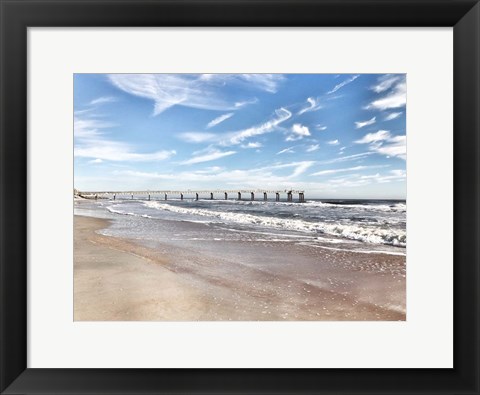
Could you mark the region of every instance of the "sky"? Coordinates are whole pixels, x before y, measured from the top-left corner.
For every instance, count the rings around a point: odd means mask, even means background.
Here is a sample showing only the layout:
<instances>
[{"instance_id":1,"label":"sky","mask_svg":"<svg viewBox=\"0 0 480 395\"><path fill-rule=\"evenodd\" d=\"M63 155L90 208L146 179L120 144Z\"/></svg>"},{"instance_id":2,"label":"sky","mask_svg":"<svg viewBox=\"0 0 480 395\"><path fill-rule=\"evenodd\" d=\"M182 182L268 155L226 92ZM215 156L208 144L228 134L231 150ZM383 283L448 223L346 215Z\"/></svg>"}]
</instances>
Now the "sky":
<instances>
[{"instance_id":1,"label":"sky","mask_svg":"<svg viewBox=\"0 0 480 395\"><path fill-rule=\"evenodd\" d=\"M74 74L74 185L81 191L247 189L305 190L305 198L327 198L406 199L406 75L400 74Z\"/></svg>"}]
</instances>

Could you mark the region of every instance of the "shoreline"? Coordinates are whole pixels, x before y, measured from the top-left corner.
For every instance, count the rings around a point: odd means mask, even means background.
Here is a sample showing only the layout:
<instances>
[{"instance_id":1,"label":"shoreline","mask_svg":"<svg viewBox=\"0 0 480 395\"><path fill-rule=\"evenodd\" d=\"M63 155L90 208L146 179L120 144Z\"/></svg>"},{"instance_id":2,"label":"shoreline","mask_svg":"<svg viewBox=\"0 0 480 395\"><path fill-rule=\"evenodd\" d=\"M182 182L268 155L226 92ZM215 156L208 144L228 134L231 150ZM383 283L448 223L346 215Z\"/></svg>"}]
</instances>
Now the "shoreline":
<instances>
[{"instance_id":1,"label":"shoreline","mask_svg":"<svg viewBox=\"0 0 480 395\"><path fill-rule=\"evenodd\" d=\"M385 291L382 287L371 301L354 297L363 284L352 285L344 278L351 277L350 283L375 280L374 286L378 287L382 278L365 272L361 269L337 271L339 278L327 278L331 285L333 280L341 283L342 292L332 291L324 278L311 278L311 273L300 273L294 277L287 271L274 272L249 266L230 260L213 258L202 251L188 251L166 244L153 248L145 246L133 240L102 235L95 232L109 226L111 220L74 215L74 321L204 321L233 320L237 321L330 320L336 321L343 320L406 320L404 309L393 305L388 308L379 306L374 299L380 298ZM404 277L399 287L404 289ZM328 259L332 252L322 255Z\"/></svg>"}]
</instances>

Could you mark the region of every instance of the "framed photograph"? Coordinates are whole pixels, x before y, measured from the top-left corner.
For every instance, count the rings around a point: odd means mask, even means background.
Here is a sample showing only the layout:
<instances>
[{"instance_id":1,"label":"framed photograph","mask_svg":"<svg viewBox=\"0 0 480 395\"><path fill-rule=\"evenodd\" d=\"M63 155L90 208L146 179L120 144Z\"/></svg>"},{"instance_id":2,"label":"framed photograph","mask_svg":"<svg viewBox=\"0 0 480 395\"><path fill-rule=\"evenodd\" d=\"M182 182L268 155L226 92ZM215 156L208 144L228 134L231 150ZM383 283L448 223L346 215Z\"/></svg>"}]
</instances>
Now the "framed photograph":
<instances>
[{"instance_id":1,"label":"framed photograph","mask_svg":"<svg viewBox=\"0 0 480 395\"><path fill-rule=\"evenodd\" d=\"M1 394L38 393L450 393L479 394L478 301L479 136L480 6L476 1L291 2L47 1L1 1L1 9L1 278Z\"/></svg>"}]
</instances>

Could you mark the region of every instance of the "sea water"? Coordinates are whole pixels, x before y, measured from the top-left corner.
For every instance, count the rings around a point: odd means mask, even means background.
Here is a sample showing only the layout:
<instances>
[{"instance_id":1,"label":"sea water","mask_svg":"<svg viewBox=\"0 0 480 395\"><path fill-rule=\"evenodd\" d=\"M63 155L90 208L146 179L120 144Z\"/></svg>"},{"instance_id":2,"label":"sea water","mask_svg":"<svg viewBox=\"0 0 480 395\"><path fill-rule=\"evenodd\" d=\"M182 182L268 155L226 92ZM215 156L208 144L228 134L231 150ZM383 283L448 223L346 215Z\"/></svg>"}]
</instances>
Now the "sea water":
<instances>
[{"instance_id":1,"label":"sea water","mask_svg":"<svg viewBox=\"0 0 480 395\"><path fill-rule=\"evenodd\" d=\"M130 238L147 241L163 241L194 244L222 242L289 243L314 248L365 253L385 253L393 255L405 255L406 247L406 200L338 200L312 199L302 203L290 202L234 200L154 199L120 199L114 200L100 199L85 201L75 206L76 214L114 219L113 224L101 232L106 235Z\"/></svg>"}]
</instances>

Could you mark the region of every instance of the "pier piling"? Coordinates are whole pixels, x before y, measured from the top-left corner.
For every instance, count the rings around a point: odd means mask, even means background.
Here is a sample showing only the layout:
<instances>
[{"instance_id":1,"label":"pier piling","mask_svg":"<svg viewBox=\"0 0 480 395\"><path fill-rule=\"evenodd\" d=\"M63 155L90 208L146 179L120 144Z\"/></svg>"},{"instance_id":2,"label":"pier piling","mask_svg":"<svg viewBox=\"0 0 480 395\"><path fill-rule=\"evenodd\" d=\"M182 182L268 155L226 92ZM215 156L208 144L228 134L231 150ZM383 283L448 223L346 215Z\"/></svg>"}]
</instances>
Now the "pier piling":
<instances>
[{"instance_id":1,"label":"pier piling","mask_svg":"<svg viewBox=\"0 0 480 395\"><path fill-rule=\"evenodd\" d=\"M238 200L241 200L241 192L238 192Z\"/></svg>"},{"instance_id":2,"label":"pier piling","mask_svg":"<svg viewBox=\"0 0 480 395\"><path fill-rule=\"evenodd\" d=\"M251 192L251 199L253 202L254 198L254 192Z\"/></svg>"},{"instance_id":3,"label":"pier piling","mask_svg":"<svg viewBox=\"0 0 480 395\"><path fill-rule=\"evenodd\" d=\"M263 193L264 199L264 201L267 201L267 193L265 192Z\"/></svg>"},{"instance_id":4,"label":"pier piling","mask_svg":"<svg viewBox=\"0 0 480 395\"><path fill-rule=\"evenodd\" d=\"M279 202L280 200L280 195L278 192L274 195L276 195L276 201Z\"/></svg>"}]
</instances>

